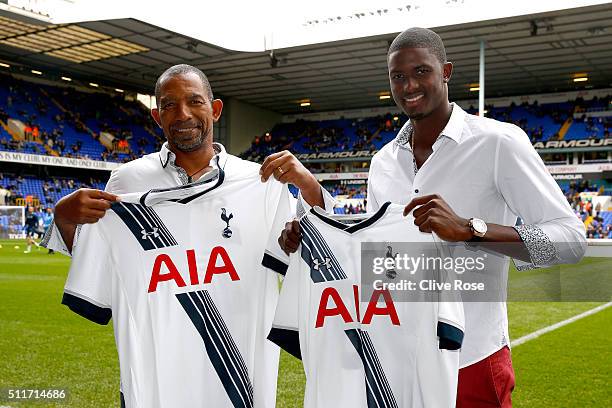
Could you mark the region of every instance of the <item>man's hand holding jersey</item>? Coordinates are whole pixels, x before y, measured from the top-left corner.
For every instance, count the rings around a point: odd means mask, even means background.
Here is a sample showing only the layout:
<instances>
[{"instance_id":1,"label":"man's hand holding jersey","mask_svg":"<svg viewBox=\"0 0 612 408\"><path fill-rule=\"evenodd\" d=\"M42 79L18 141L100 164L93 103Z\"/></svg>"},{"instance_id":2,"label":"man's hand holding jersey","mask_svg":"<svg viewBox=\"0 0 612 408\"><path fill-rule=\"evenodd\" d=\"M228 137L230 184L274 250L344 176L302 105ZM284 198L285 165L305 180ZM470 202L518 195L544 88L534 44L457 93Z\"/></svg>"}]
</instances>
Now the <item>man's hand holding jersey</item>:
<instances>
[{"instance_id":1,"label":"man's hand holding jersey","mask_svg":"<svg viewBox=\"0 0 612 408\"><path fill-rule=\"evenodd\" d=\"M435 232L440 239L451 242L463 241L467 241L471 239L473 235L469 224L469 220L458 216L444 199L436 194L415 197L406 205L403 215L406 216L413 210L414 224L419 227L419 231L429 233Z\"/></svg>"},{"instance_id":2,"label":"man's hand holding jersey","mask_svg":"<svg viewBox=\"0 0 612 408\"><path fill-rule=\"evenodd\" d=\"M404 216L407 216L413 209L414 222L422 232L430 233L435 232L441 239L452 242L461 241L469 241L472 237L472 232L469 226L469 220L461 217L457 215L443 198L436 194L416 197L408 203L404 210ZM301 238L301 231L298 221L287 222L278 240L281 247L287 254L293 253L298 249Z\"/></svg>"},{"instance_id":3,"label":"man's hand holding jersey","mask_svg":"<svg viewBox=\"0 0 612 408\"><path fill-rule=\"evenodd\" d=\"M300 190L303 199L310 205L324 207L324 202L321 187L316 179L312 174L291 152L285 150L269 155L264 161L260 170L261 177L263 182L267 181L272 175L283 184L288 183L292 184Z\"/></svg>"},{"instance_id":4,"label":"man's hand holding jersey","mask_svg":"<svg viewBox=\"0 0 612 408\"><path fill-rule=\"evenodd\" d=\"M59 200L55 207L55 222L65 243L68 248L72 248L77 227L80 224L95 223L104 216L105 212L110 208L111 204L119 199L116 195L101 190L81 188L71 193Z\"/></svg>"}]
</instances>

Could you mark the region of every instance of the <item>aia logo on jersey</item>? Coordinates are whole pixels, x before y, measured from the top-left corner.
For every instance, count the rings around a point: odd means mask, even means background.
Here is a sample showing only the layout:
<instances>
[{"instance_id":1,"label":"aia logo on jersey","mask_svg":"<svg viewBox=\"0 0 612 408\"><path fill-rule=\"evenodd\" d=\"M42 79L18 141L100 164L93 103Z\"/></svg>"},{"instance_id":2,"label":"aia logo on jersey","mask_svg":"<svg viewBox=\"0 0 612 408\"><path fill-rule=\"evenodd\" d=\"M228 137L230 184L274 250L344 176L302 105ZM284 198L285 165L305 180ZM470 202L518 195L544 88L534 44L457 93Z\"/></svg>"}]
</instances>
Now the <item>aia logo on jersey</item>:
<instances>
[{"instance_id":1,"label":"aia logo on jersey","mask_svg":"<svg viewBox=\"0 0 612 408\"><path fill-rule=\"evenodd\" d=\"M230 228L229 224L231 219L233 218L233 214L231 212L228 216L225 208L221 208L221 220L225 222L226 223L226 227L224 229L221 235L225 238L230 238L232 235L232 231Z\"/></svg>"},{"instance_id":2,"label":"aia logo on jersey","mask_svg":"<svg viewBox=\"0 0 612 408\"><path fill-rule=\"evenodd\" d=\"M162 253L157 255L152 266L151 278L149 283L148 294L157 291L159 284L172 282L177 287L185 287L187 281L193 286L212 283L213 277L217 279L228 279L231 281L239 281L240 279L235 267L228 253L224 247L220 246L215 246L211 251L206 264L205 269L203 264L198 265L195 249L190 249L185 252L185 259L187 266L187 274L184 270L179 270L179 266L186 264L182 259L172 259L169 254Z\"/></svg>"},{"instance_id":3,"label":"aia logo on jersey","mask_svg":"<svg viewBox=\"0 0 612 408\"><path fill-rule=\"evenodd\" d=\"M399 326L400 322L391 294L388 290L374 290L366 308L365 314L361 318L360 311L359 288L357 285L353 285L353 297L355 316L352 316L348 308L337 289L333 287L327 287L322 291L316 319L315 328L323 327L326 319L332 318L338 316L346 323L360 322L365 325L370 324L374 316L381 316L380 318L388 319L392 325ZM378 305L384 302L383 306Z\"/></svg>"}]
</instances>

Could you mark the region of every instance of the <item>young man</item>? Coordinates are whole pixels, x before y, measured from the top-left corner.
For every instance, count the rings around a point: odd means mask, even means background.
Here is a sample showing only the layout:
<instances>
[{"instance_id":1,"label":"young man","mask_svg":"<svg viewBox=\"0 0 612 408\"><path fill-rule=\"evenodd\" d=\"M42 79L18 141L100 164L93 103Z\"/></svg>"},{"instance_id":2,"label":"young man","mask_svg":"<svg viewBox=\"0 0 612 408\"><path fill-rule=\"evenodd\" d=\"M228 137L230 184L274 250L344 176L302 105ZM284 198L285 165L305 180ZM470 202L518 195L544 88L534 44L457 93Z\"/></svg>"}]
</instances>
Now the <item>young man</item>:
<instances>
[{"instance_id":1,"label":"young man","mask_svg":"<svg viewBox=\"0 0 612 408\"><path fill-rule=\"evenodd\" d=\"M206 76L198 69L185 64L168 68L159 78L156 85L157 108L151 114L168 139L161 151L130 162L113 171L104 191L80 190L62 199L56 206L56 227L46 237L47 247L75 253L62 300L71 309L97 323L106 324L112 315L121 368L122 405L133 406L274 406L279 351L266 339L278 294L277 280L259 269L268 232L275 239L284 222L291 217L288 191L277 181L261 183L272 175L282 182L290 182L300 187L305 204L324 205L322 190L312 175L288 151L269 156L263 167L228 154L221 145L213 142L213 123L219 119L224 104L214 97ZM83 223L82 236L74 238Z\"/></svg>"},{"instance_id":2,"label":"young man","mask_svg":"<svg viewBox=\"0 0 612 408\"><path fill-rule=\"evenodd\" d=\"M390 46L387 57L391 90L396 103L410 119L392 142L383 147L372 159L369 175L367 196L368 211L376 211L386 201L406 204L404 214L412 213L421 232L434 232L445 241L477 241L509 244L517 258L530 260L533 267L578 262L586 250L584 226L573 214L561 191L522 130L514 125L468 114L448 99L448 86L454 66L448 61L442 39L430 29L411 28L398 35ZM465 302L465 336L462 348L457 399L457 408L510 407L514 380L509 347L507 312L505 302ZM286 252L296 251L301 238L298 223L288 223L279 240ZM488 272L505 281L508 268L508 257L488 264ZM525 224L514 227L518 215Z\"/></svg>"}]
</instances>

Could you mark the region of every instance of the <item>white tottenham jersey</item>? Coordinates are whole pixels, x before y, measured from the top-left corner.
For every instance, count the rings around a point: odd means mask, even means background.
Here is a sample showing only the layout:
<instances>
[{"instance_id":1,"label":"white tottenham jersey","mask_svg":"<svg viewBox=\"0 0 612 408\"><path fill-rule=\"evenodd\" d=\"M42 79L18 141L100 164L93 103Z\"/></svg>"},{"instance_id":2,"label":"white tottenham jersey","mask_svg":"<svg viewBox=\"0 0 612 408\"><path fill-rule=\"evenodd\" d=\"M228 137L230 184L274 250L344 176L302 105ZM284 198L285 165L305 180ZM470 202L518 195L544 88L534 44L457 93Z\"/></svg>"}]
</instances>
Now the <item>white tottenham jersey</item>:
<instances>
[{"instance_id":1,"label":"white tottenham jersey","mask_svg":"<svg viewBox=\"0 0 612 408\"><path fill-rule=\"evenodd\" d=\"M112 316L120 364L122 403L129 408L182 407L273 407L275 403L279 348L266 339L271 326L278 297L278 275L261 265L267 242L275 242L286 221L291 218L290 195L288 188L275 180L263 184L258 173L259 166L245 162L246 169L227 178L222 170L216 169L196 183L179 187L122 196L98 223L84 225L71 265L62 302L75 312L99 324L107 324Z\"/></svg>"},{"instance_id":2,"label":"white tottenham jersey","mask_svg":"<svg viewBox=\"0 0 612 408\"><path fill-rule=\"evenodd\" d=\"M301 249L290 257L272 329L268 338L302 360L306 374L305 407L437 407L455 407L460 348L463 336L463 308L461 302L398 302L389 291L374 291L368 302L361 295L361 242L408 242L439 247L441 241L434 242L432 235L419 232L411 217L403 217L403 206L387 203L375 214L352 216L332 216L314 208L300 220L303 235Z\"/></svg>"}]
</instances>

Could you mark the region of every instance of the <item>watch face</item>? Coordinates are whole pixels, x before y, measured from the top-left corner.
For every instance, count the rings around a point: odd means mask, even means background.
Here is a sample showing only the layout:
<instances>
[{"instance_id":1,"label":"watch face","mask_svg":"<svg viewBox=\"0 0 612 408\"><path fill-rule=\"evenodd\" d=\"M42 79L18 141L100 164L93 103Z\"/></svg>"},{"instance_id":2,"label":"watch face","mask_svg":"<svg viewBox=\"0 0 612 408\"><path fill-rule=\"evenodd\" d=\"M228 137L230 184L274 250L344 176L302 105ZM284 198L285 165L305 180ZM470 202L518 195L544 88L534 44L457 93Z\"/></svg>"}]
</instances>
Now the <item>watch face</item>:
<instances>
[{"instance_id":1,"label":"watch face","mask_svg":"<svg viewBox=\"0 0 612 408\"><path fill-rule=\"evenodd\" d=\"M487 229L486 224L483 220L477 219L473 219L472 224L475 231L479 233L485 233Z\"/></svg>"}]
</instances>

